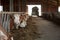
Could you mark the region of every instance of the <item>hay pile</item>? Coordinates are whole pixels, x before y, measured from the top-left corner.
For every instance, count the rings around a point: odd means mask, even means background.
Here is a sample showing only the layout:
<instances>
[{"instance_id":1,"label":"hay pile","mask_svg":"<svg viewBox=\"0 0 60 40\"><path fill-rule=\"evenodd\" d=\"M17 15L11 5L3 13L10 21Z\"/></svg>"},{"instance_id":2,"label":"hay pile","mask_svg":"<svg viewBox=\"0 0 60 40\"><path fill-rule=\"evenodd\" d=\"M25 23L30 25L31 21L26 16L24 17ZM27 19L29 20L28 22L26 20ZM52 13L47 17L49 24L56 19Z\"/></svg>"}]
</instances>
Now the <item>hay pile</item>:
<instances>
[{"instance_id":1,"label":"hay pile","mask_svg":"<svg viewBox=\"0 0 60 40\"><path fill-rule=\"evenodd\" d=\"M35 22L33 22L32 17L30 17L27 22L28 25L24 28L21 28L17 30L11 30L11 33L14 39L15 40L33 40L37 38L40 38L40 34L36 31L39 31L37 30L37 26L33 24L35 24Z\"/></svg>"}]
</instances>

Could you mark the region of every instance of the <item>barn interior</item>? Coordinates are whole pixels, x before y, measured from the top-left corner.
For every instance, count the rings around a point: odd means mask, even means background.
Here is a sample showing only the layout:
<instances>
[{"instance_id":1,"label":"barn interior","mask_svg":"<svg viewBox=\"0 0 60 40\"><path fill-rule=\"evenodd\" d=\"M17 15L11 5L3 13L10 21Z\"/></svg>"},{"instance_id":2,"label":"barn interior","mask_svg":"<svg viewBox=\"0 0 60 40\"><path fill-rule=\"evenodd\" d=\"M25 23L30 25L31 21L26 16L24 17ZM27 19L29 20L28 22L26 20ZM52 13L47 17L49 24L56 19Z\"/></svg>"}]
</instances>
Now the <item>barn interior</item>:
<instances>
[{"instance_id":1,"label":"barn interior","mask_svg":"<svg viewBox=\"0 0 60 40\"><path fill-rule=\"evenodd\" d=\"M0 28L1 26L0 30L2 31L2 33L0 32L0 40L60 40L60 0L0 0ZM13 17L14 19L13 15L15 14L21 14L25 15L26 16L22 16L20 17L25 18L23 17L27 16L27 19L26 23L27 21L27 26L23 27L19 27L19 29L13 28L16 26L16 22L14 25L14 21ZM24 18L23 20L25 21ZM24 14L28 14L26 15ZM2 34L2 37L1 35Z\"/></svg>"}]
</instances>

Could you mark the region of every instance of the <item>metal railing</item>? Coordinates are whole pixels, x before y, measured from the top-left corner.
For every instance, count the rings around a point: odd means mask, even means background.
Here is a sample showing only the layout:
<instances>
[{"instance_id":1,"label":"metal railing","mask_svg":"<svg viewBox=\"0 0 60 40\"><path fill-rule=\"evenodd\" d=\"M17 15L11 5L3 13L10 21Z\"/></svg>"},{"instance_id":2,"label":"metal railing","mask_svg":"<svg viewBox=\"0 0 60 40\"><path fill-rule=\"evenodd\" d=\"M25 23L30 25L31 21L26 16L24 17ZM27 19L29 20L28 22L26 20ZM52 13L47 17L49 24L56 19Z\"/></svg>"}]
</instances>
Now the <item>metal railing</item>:
<instances>
[{"instance_id":1,"label":"metal railing","mask_svg":"<svg viewBox=\"0 0 60 40\"><path fill-rule=\"evenodd\" d=\"M0 24L4 27L7 32L10 32L10 14L17 14L26 13L24 12L0 12Z\"/></svg>"}]
</instances>

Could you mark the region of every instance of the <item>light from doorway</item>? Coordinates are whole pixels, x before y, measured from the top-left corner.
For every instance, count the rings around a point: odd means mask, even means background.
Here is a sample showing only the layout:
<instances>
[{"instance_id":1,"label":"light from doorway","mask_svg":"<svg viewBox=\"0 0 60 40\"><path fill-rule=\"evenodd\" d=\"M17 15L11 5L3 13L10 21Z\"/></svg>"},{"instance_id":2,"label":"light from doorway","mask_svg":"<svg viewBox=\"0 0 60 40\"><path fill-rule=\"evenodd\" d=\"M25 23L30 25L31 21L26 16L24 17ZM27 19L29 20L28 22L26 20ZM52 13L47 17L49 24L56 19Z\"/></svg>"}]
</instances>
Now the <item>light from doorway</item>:
<instances>
[{"instance_id":1,"label":"light from doorway","mask_svg":"<svg viewBox=\"0 0 60 40\"><path fill-rule=\"evenodd\" d=\"M3 6L0 6L0 12L3 11Z\"/></svg>"},{"instance_id":2,"label":"light from doorway","mask_svg":"<svg viewBox=\"0 0 60 40\"><path fill-rule=\"evenodd\" d=\"M41 5L27 5L28 7L28 13L31 17L32 15L32 9L33 7L37 7L39 10L38 9L39 15L40 17L41 15Z\"/></svg>"},{"instance_id":3,"label":"light from doorway","mask_svg":"<svg viewBox=\"0 0 60 40\"><path fill-rule=\"evenodd\" d=\"M58 8L58 12L60 12L60 5Z\"/></svg>"}]
</instances>

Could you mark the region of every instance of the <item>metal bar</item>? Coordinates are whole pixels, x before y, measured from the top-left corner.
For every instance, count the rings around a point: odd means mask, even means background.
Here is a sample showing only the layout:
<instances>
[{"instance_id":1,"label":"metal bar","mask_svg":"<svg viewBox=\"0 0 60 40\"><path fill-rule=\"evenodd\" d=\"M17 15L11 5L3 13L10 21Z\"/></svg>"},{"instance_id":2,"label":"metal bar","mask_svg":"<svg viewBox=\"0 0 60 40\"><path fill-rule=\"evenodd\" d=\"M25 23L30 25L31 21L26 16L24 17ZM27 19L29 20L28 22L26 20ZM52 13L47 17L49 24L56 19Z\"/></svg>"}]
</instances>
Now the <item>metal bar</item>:
<instances>
[{"instance_id":1,"label":"metal bar","mask_svg":"<svg viewBox=\"0 0 60 40\"><path fill-rule=\"evenodd\" d=\"M24 13L26 12L0 12L0 14L19 14Z\"/></svg>"},{"instance_id":2,"label":"metal bar","mask_svg":"<svg viewBox=\"0 0 60 40\"><path fill-rule=\"evenodd\" d=\"M7 29L6 20L6 16L8 15L4 14L4 19L3 26L7 32L6 27Z\"/></svg>"},{"instance_id":3,"label":"metal bar","mask_svg":"<svg viewBox=\"0 0 60 40\"><path fill-rule=\"evenodd\" d=\"M24 12L0 12L0 13L2 17L1 21L2 19L1 23L2 21L2 26L5 28L6 32L10 32L10 15L8 14L17 14L26 13Z\"/></svg>"},{"instance_id":4,"label":"metal bar","mask_svg":"<svg viewBox=\"0 0 60 40\"><path fill-rule=\"evenodd\" d=\"M8 14L7 17L7 31L10 32L10 19Z\"/></svg>"}]
</instances>

